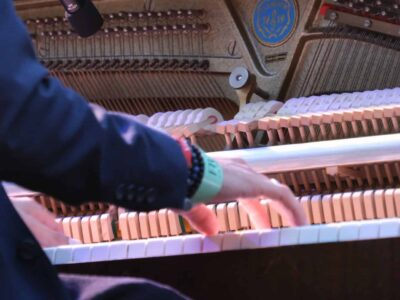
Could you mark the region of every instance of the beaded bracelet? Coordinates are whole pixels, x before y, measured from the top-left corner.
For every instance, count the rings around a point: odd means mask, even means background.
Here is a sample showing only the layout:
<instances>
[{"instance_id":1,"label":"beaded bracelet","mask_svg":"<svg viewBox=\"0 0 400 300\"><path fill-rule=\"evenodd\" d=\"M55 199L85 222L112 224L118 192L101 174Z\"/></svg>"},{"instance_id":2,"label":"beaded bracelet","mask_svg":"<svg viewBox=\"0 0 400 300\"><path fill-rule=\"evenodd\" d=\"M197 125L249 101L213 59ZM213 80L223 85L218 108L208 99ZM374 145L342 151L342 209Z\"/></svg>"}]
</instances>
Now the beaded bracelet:
<instances>
[{"instance_id":1,"label":"beaded bracelet","mask_svg":"<svg viewBox=\"0 0 400 300\"><path fill-rule=\"evenodd\" d=\"M196 146L192 145L190 145L191 149L191 166L189 171L189 175L187 180L187 184L188 188L187 195L188 198L192 198L200 185L203 178L204 172L204 161L200 151Z\"/></svg>"}]
</instances>

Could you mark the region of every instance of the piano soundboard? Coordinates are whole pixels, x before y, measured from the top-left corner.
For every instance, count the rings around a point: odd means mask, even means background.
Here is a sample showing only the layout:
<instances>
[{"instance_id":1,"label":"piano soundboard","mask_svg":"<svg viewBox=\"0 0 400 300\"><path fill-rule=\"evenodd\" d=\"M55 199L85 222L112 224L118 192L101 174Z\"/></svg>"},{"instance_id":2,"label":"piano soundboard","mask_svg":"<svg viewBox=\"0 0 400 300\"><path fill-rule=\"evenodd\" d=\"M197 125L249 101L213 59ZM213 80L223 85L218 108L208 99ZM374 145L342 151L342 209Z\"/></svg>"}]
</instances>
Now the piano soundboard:
<instances>
[{"instance_id":1,"label":"piano soundboard","mask_svg":"<svg viewBox=\"0 0 400 300\"><path fill-rule=\"evenodd\" d=\"M22 191L9 192L11 197L32 197L57 215L66 235L80 240L83 244L44 249L50 260L60 271L91 274L143 276L169 284L197 299L263 299L267 297L335 299L339 298L398 299L400 216L400 76L400 1L330 0L202 0L146 0L140 1L112 0L94 1L105 21L101 31L86 39L80 38L70 27L58 2L53 0L15 0L15 5L30 33L38 58L63 84L76 90L89 100L110 110L132 114L137 121L172 135L188 138L216 157L242 158L256 170L289 186L302 204L311 226L289 228L284 219L271 207L268 198L260 201L270 216L271 230L255 230L246 214L236 202L208 205L218 218L221 232L215 237L205 237L198 234L179 216L169 209L149 212L129 211L103 203L87 203L75 208L44 194Z\"/></svg>"}]
</instances>

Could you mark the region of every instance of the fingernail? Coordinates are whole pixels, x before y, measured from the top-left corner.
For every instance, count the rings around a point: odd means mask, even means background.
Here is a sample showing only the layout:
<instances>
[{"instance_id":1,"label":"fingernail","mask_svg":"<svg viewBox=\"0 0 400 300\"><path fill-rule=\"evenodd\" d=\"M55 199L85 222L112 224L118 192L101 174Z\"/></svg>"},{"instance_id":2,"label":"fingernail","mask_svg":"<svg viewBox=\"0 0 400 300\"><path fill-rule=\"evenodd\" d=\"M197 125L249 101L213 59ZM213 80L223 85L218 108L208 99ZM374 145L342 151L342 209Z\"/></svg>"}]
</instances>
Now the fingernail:
<instances>
[{"instance_id":1,"label":"fingernail","mask_svg":"<svg viewBox=\"0 0 400 300\"><path fill-rule=\"evenodd\" d=\"M77 240L78 239L69 238L69 244L71 245L82 244L81 241Z\"/></svg>"},{"instance_id":2,"label":"fingernail","mask_svg":"<svg viewBox=\"0 0 400 300\"><path fill-rule=\"evenodd\" d=\"M271 180L271 182L277 185L280 185L280 182L277 180L273 178L269 179Z\"/></svg>"}]
</instances>

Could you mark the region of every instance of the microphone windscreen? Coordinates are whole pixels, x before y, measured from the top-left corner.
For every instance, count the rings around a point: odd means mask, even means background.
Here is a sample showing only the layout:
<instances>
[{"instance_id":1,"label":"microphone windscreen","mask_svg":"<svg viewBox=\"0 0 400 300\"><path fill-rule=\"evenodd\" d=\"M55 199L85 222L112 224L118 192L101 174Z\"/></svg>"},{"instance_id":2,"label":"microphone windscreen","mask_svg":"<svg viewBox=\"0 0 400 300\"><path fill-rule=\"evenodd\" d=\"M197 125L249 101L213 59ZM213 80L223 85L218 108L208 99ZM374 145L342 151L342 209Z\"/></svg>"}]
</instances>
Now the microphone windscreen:
<instances>
[{"instance_id":1,"label":"microphone windscreen","mask_svg":"<svg viewBox=\"0 0 400 300\"><path fill-rule=\"evenodd\" d=\"M75 12L71 14L68 14L68 19L72 27L77 34L82 37L87 37L92 35L96 33L102 27L103 23L103 19L97 9L90 0L87 0L80 2L80 8Z\"/></svg>"}]
</instances>

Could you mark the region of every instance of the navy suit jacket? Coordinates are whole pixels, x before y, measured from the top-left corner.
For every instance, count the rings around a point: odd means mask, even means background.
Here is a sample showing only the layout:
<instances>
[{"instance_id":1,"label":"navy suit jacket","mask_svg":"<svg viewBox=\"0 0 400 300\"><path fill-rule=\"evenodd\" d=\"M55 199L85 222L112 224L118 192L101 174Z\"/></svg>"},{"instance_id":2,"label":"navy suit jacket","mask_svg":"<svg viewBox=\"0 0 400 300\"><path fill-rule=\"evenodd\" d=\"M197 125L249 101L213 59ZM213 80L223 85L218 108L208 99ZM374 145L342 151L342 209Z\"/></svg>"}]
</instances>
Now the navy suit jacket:
<instances>
[{"instance_id":1,"label":"navy suit jacket","mask_svg":"<svg viewBox=\"0 0 400 300\"><path fill-rule=\"evenodd\" d=\"M36 59L29 36L22 21L17 17L11 0L0 0L0 180L13 181L32 190L44 192L71 204L79 204L85 201L105 201L134 210L152 210L164 207L183 208L186 191L187 168L185 160L177 143L169 137L135 122L127 115L109 114L100 107L90 107L86 101L75 92L62 86L59 81L49 76L48 72ZM13 210L2 188L0 192L0 263L0 299L29 299L36 295L38 299L61 298L62 290L49 263L38 251L39 247Z\"/></svg>"}]
</instances>

